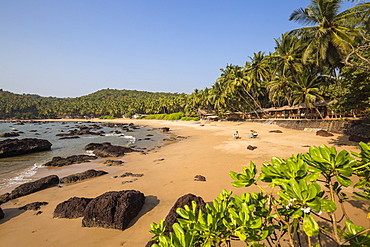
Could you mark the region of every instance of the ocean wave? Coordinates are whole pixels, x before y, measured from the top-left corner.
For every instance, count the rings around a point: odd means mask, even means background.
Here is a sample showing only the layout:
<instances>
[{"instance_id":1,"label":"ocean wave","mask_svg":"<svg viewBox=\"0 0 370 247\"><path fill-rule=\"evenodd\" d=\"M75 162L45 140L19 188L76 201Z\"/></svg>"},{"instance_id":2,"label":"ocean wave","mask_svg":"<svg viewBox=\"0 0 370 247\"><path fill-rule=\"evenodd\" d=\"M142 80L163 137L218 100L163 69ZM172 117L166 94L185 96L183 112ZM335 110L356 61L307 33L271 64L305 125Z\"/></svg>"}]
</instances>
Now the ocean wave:
<instances>
[{"instance_id":1,"label":"ocean wave","mask_svg":"<svg viewBox=\"0 0 370 247\"><path fill-rule=\"evenodd\" d=\"M42 164L34 164L33 167L30 168L26 170L18 175L17 176L6 179L3 180L6 180L2 183L1 184L1 188L5 188L28 182L32 180L30 177L34 176L39 168L44 167L44 165Z\"/></svg>"}]
</instances>

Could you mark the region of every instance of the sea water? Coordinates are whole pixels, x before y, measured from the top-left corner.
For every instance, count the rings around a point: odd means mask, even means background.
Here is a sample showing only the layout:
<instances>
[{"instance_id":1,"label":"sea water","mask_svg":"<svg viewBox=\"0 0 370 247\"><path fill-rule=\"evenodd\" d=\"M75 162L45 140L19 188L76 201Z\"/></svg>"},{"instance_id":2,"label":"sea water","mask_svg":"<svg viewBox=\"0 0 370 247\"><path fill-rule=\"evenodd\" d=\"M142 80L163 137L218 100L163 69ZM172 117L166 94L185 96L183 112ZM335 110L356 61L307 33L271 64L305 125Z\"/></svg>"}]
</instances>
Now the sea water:
<instances>
[{"instance_id":1,"label":"sea water","mask_svg":"<svg viewBox=\"0 0 370 247\"><path fill-rule=\"evenodd\" d=\"M6 158L0 158L0 190L30 181L32 176L36 174L39 169L41 169L46 162L57 156L66 157L73 155L86 154L92 154L83 148L90 143L96 143L109 142L113 145L128 146L134 146L138 148L151 149L159 145L164 136L160 131L153 129L142 127L132 129L129 133L121 129L119 125L113 125L113 127L102 126L102 123L70 122L25 122L22 125L16 122L0 122L0 133L15 132L20 132L20 136L4 138L0 136L0 141L7 139L17 139L32 138L45 139L52 143L51 151L46 151ZM75 139L62 139L56 134L67 133L71 130L79 129L79 126L90 126L97 125L103 127L100 129L90 129L91 132L105 131L103 135L81 135Z\"/></svg>"}]
</instances>

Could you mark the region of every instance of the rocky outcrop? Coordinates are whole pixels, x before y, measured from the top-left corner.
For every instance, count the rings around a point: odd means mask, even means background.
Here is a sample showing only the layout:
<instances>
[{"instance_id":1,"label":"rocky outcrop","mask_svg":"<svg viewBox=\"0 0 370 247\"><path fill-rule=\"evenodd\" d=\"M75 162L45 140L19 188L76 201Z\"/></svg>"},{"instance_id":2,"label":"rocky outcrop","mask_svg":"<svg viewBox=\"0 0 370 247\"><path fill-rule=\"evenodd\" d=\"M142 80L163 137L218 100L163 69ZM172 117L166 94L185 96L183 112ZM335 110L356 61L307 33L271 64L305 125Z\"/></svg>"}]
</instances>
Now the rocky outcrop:
<instances>
[{"instance_id":1,"label":"rocky outcrop","mask_svg":"<svg viewBox=\"0 0 370 247\"><path fill-rule=\"evenodd\" d=\"M12 137L19 136L19 133L17 132L9 132L5 133L2 133L1 132L0 137Z\"/></svg>"},{"instance_id":2,"label":"rocky outcrop","mask_svg":"<svg viewBox=\"0 0 370 247\"><path fill-rule=\"evenodd\" d=\"M10 200L11 200L10 193L6 193L1 195L0 196L0 204L4 203Z\"/></svg>"},{"instance_id":3,"label":"rocky outcrop","mask_svg":"<svg viewBox=\"0 0 370 247\"><path fill-rule=\"evenodd\" d=\"M35 181L22 184L15 188L10 194L10 198L13 199L30 194L50 187L55 186L59 184L59 180L58 176L54 175L50 175L50 176L45 177Z\"/></svg>"},{"instance_id":4,"label":"rocky outcrop","mask_svg":"<svg viewBox=\"0 0 370 247\"><path fill-rule=\"evenodd\" d=\"M48 202L32 202L34 203L25 204L27 205L17 208L20 210L35 210L35 211L40 209L40 207L48 204Z\"/></svg>"},{"instance_id":5,"label":"rocky outcrop","mask_svg":"<svg viewBox=\"0 0 370 247\"><path fill-rule=\"evenodd\" d=\"M91 169L84 172L79 173L67 176L68 177L63 177L60 181L60 183L71 183L83 180L100 176L107 174L109 173L101 170L97 170Z\"/></svg>"},{"instance_id":6,"label":"rocky outcrop","mask_svg":"<svg viewBox=\"0 0 370 247\"><path fill-rule=\"evenodd\" d=\"M57 205L54 211L53 216L55 218L66 218L70 219L82 217L85 210L88 204L93 199L89 198L84 198L74 197Z\"/></svg>"},{"instance_id":7,"label":"rocky outcrop","mask_svg":"<svg viewBox=\"0 0 370 247\"><path fill-rule=\"evenodd\" d=\"M126 153L133 152L134 150L130 148L121 146L115 146L108 142L103 142L105 143L91 143L86 146L85 145L85 150L93 150L93 152L96 156L101 157L117 157L122 156Z\"/></svg>"},{"instance_id":8,"label":"rocky outcrop","mask_svg":"<svg viewBox=\"0 0 370 247\"><path fill-rule=\"evenodd\" d=\"M174 205L170 210L168 214L165 219L166 225L166 229L164 233L166 235L173 231L172 226L175 222L176 223L178 218L183 218L177 214L176 211L179 208L184 208L185 205L188 205L191 209L192 207L192 201L195 201L198 209L204 209L205 211L205 205L206 205L203 199L192 194L187 194L183 196L179 198L178 198ZM145 247L149 247L156 243L156 241L149 241Z\"/></svg>"},{"instance_id":9,"label":"rocky outcrop","mask_svg":"<svg viewBox=\"0 0 370 247\"><path fill-rule=\"evenodd\" d=\"M334 135L325 130L320 130L316 132L317 137L318 136L327 137L335 136Z\"/></svg>"},{"instance_id":10,"label":"rocky outcrop","mask_svg":"<svg viewBox=\"0 0 370 247\"><path fill-rule=\"evenodd\" d=\"M11 139L0 141L0 158L14 156L16 156L24 154L50 150L52 145L49 141L41 139L33 138L27 138L23 139Z\"/></svg>"},{"instance_id":11,"label":"rocky outcrop","mask_svg":"<svg viewBox=\"0 0 370 247\"><path fill-rule=\"evenodd\" d=\"M144 194L138 191L132 190L127 190L123 191L115 191L107 192L93 199L87 206L83 214L82 227L101 227L106 228L123 230L127 227L131 220L137 216L145 202L145 198Z\"/></svg>"},{"instance_id":12,"label":"rocky outcrop","mask_svg":"<svg viewBox=\"0 0 370 247\"><path fill-rule=\"evenodd\" d=\"M106 164L108 166L121 166L124 162L120 160L107 160L103 163Z\"/></svg>"},{"instance_id":13,"label":"rocky outcrop","mask_svg":"<svg viewBox=\"0 0 370 247\"><path fill-rule=\"evenodd\" d=\"M0 208L0 219L4 218L4 216L5 216L3 211L1 207Z\"/></svg>"},{"instance_id":14,"label":"rocky outcrop","mask_svg":"<svg viewBox=\"0 0 370 247\"><path fill-rule=\"evenodd\" d=\"M169 132L170 128L168 127L162 127L164 128L160 128L163 133L165 133Z\"/></svg>"},{"instance_id":15,"label":"rocky outcrop","mask_svg":"<svg viewBox=\"0 0 370 247\"><path fill-rule=\"evenodd\" d=\"M52 160L44 164L44 166L53 166L60 167L73 164L88 162L91 160L97 159L97 157L96 156L86 155L73 155L66 158L58 157L60 156L54 157L53 156Z\"/></svg>"},{"instance_id":16,"label":"rocky outcrop","mask_svg":"<svg viewBox=\"0 0 370 247\"><path fill-rule=\"evenodd\" d=\"M248 144L247 149L252 151L258 147L250 145L249 145Z\"/></svg>"},{"instance_id":17,"label":"rocky outcrop","mask_svg":"<svg viewBox=\"0 0 370 247\"><path fill-rule=\"evenodd\" d=\"M205 208L205 203L203 199L192 194L187 194L183 196L179 198L178 198L174 205L170 210L168 214L165 219L165 220L167 227L165 233L172 232L172 225L176 222L178 218L182 218L175 211L179 208L184 208L185 205L188 205L191 209L192 205L192 201L195 201L199 209L200 208Z\"/></svg>"}]
</instances>

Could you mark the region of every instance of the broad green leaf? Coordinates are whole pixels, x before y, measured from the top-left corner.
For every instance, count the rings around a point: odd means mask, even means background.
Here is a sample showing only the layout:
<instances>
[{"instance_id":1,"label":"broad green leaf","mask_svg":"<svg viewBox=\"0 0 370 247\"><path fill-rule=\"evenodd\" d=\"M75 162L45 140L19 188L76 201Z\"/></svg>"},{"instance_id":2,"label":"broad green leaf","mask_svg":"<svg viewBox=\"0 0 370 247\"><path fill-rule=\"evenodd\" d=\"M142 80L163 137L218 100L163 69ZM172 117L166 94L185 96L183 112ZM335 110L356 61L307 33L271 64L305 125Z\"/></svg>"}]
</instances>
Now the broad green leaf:
<instances>
[{"instance_id":1,"label":"broad green leaf","mask_svg":"<svg viewBox=\"0 0 370 247\"><path fill-rule=\"evenodd\" d=\"M319 212L321 208L321 201L317 196L314 200L306 204L315 212Z\"/></svg>"},{"instance_id":2,"label":"broad green leaf","mask_svg":"<svg viewBox=\"0 0 370 247\"><path fill-rule=\"evenodd\" d=\"M321 201L321 210L327 212L334 212L337 208L337 207L334 201L323 199Z\"/></svg>"},{"instance_id":3,"label":"broad green leaf","mask_svg":"<svg viewBox=\"0 0 370 247\"><path fill-rule=\"evenodd\" d=\"M349 220L346 220L345 223L346 227L351 234L354 235L357 233L356 230L355 226L353 222Z\"/></svg>"},{"instance_id":4,"label":"broad green leaf","mask_svg":"<svg viewBox=\"0 0 370 247\"><path fill-rule=\"evenodd\" d=\"M319 234L319 228L318 224L315 220L312 215L305 214L304 216L303 223L303 229L306 234L310 237L315 236Z\"/></svg>"},{"instance_id":5,"label":"broad green leaf","mask_svg":"<svg viewBox=\"0 0 370 247\"><path fill-rule=\"evenodd\" d=\"M340 175L336 175L336 177L338 181L342 186L347 187L351 185L352 183L353 182L349 179Z\"/></svg>"},{"instance_id":6,"label":"broad green leaf","mask_svg":"<svg viewBox=\"0 0 370 247\"><path fill-rule=\"evenodd\" d=\"M306 181L314 181L318 179L320 177L321 173L322 172L314 172L316 173L312 173L308 175L304 178Z\"/></svg>"},{"instance_id":7,"label":"broad green leaf","mask_svg":"<svg viewBox=\"0 0 370 247\"><path fill-rule=\"evenodd\" d=\"M347 177L350 177L352 175L353 171L352 169L348 168L337 168L336 170L338 171L343 175Z\"/></svg>"}]
</instances>

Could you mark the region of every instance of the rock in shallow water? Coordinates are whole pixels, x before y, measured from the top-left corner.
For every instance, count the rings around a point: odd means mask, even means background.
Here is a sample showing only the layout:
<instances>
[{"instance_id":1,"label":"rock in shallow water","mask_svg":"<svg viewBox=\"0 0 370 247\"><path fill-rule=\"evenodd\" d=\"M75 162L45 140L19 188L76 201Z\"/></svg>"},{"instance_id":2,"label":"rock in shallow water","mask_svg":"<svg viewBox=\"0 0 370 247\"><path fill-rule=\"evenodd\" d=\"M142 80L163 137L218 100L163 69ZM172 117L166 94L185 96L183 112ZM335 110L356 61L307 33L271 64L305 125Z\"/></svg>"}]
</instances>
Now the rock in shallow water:
<instances>
[{"instance_id":1,"label":"rock in shallow water","mask_svg":"<svg viewBox=\"0 0 370 247\"><path fill-rule=\"evenodd\" d=\"M11 139L0 141L0 158L7 157L16 156L24 154L43 151L50 150L52 145L49 141L41 139L33 138L26 138L24 139Z\"/></svg>"},{"instance_id":2,"label":"rock in shallow water","mask_svg":"<svg viewBox=\"0 0 370 247\"><path fill-rule=\"evenodd\" d=\"M59 184L59 177L55 175L52 175L45 177L35 181L22 184L15 188L10 194L10 198L13 199L30 194L50 187L55 186Z\"/></svg>"}]
</instances>

